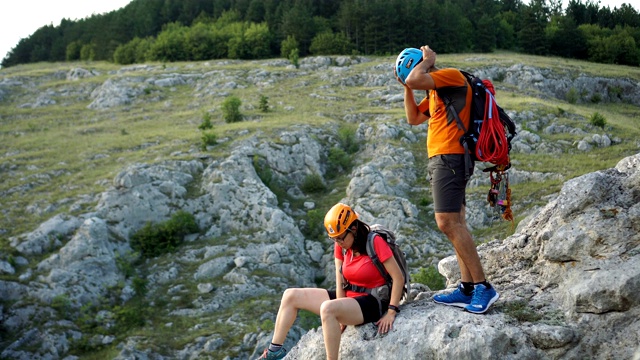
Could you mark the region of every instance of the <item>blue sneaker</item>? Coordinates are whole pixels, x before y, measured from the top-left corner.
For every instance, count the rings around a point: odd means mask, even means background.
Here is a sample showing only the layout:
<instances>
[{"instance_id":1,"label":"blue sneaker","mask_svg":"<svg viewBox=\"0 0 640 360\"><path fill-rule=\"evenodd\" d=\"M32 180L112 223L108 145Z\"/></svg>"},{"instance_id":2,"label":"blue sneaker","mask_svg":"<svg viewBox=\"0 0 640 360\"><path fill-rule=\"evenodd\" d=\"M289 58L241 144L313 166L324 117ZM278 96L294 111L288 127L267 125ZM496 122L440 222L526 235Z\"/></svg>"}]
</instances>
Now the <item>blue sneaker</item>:
<instances>
[{"instance_id":1,"label":"blue sneaker","mask_svg":"<svg viewBox=\"0 0 640 360\"><path fill-rule=\"evenodd\" d=\"M269 360L277 360L282 359L286 356L287 350L283 347L276 352L269 351L268 349L265 349L262 355L258 360L264 359Z\"/></svg>"},{"instance_id":2,"label":"blue sneaker","mask_svg":"<svg viewBox=\"0 0 640 360\"><path fill-rule=\"evenodd\" d=\"M462 283L454 291L448 294L438 294L433 297L433 301L437 303L446 305L459 307L464 308L471 304L473 296L471 295L465 295L462 291Z\"/></svg>"},{"instance_id":3,"label":"blue sneaker","mask_svg":"<svg viewBox=\"0 0 640 360\"><path fill-rule=\"evenodd\" d=\"M489 289L485 286L481 284L477 284L474 289L473 296L471 303L465 307L465 310L472 313L480 314L485 313L494 302L498 300L499 295L493 286Z\"/></svg>"}]
</instances>

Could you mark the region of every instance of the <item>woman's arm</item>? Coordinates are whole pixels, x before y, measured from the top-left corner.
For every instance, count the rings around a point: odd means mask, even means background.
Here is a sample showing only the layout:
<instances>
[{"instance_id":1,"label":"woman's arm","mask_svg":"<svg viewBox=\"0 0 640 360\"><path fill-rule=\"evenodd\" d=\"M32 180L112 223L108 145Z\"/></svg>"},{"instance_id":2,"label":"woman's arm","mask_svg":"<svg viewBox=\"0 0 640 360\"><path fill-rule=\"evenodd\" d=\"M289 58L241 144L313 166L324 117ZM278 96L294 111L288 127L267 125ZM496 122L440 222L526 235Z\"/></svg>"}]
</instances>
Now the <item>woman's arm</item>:
<instances>
[{"instance_id":1,"label":"woman's arm","mask_svg":"<svg viewBox=\"0 0 640 360\"><path fill-rule=\"evenodd\" d=\"M336 271L335 269L336 277L336 297L338 298L342 298L346 296L346 292L343 288L343 277L341 271L341 269L343 261L339 259L335 258L335 263Z\"/></svg>"},{"instance_id":2,"label":"woman's arm","mask_svg":"<svg viewBox=\"0 0 640 360\"><path fill-rule=\"evenodd\" d=\"M405 280L401 270L394 257L392 256L383 263L385 268L392 278L393 282L390 300L390 305L398 306L402 296ZM396 312L393 310L389 310L391 311Z\"/></svg>"},{"instance_id":3,"label":"woman's arm","mask_svg":"<svg viewBox=\"0 0 640 360\"><path fill-rule=\"evenodd\" d=\"M404 277L394 257L392 256L383 262L384 267L392 278L393 282L390 299L390 305L398 306L402 295L404 284ZM395 319L396 313L393 309L388 309L387 313L375 324L378 325L378 332L382 333L386 333L392 329L392 326Z\"/></svg>"},{"instance_id":4,"label":"woman's arm","mask_svg":"<svg viewBox=\"0 0 640 360\"><path fill-rule=\"evenodd\" d=\"M342 298L346 297L346 293L344 289L343 288L343 277L341 272L341 268L343 263L343 261L337 258L335 259L336 275L336 298ZM340 324L340 329L342 334L345 330L347 325L342 324Z\"/></svg>"}]
</instances>

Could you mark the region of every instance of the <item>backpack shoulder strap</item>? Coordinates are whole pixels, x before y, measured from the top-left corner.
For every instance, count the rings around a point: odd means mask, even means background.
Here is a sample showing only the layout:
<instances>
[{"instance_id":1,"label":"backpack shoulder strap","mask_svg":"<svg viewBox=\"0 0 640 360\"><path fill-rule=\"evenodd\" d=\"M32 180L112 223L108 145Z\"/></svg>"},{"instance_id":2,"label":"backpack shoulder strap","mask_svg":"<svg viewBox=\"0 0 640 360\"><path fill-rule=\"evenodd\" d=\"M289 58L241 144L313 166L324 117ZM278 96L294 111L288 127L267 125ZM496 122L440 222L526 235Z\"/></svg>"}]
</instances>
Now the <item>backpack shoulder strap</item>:
<instances>
[{"instance_id":1,"label":"backpack shoulder strap","mask_svg":"<svg viewBox=\"0 0 640 360\"><path fill-rule=\"evenodd\" d=\"M467 131L463 121L460 118L457 110L455 109L453 97L450 95L452 91L456 91L464 87L462 86L452 87L450 91L446 88L436 89L435 90L438 96L443 102L445 106L447 113L448 120L447 124L450 124L454 119L458 128L462 130L466 133ZM467 89L472 84L471 80L474 76L467 72L462 70L457 70L466 78L466 86L463 88Z\"/></svg>"},{"instance_id":2,"label":"backpack shoulder strap","mask_svg":"<svg viewBox=\"0 0 640 360\"><path fill-rule=\"evenodd\" d=\"M367 252L371 259L373 263L387 283L391 282L391 277L387 272L375 251L374 242L374 238L378 233L374 231L370 231L367 240L366 244Z\"/></svg>"}]
</instances>

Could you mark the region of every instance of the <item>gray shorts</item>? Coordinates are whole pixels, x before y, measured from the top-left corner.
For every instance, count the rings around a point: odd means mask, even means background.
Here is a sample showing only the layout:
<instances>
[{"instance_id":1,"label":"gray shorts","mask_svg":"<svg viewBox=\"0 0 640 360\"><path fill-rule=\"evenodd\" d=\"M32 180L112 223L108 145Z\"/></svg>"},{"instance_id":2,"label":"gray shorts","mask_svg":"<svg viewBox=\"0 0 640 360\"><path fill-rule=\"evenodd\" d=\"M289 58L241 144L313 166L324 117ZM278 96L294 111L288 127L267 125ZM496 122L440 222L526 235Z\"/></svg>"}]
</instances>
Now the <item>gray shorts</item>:
<instances>
[{"instance_id":1,"label":"gray shorts","mask_svg":"<svg viewBox=\"0 0 640 360\"><path fill-rule=\"evenodd\" d=\"M465 198L465 191L467 183L465 179L465 162L463 154L452 154L448 155L438 155L430 158L428 165L428 173L430 178L431 188L434 205L434 209L436 213L448 213L452 212L456 213L461 211L463 205L466 205Z\"/></svg>"}]
</instances>

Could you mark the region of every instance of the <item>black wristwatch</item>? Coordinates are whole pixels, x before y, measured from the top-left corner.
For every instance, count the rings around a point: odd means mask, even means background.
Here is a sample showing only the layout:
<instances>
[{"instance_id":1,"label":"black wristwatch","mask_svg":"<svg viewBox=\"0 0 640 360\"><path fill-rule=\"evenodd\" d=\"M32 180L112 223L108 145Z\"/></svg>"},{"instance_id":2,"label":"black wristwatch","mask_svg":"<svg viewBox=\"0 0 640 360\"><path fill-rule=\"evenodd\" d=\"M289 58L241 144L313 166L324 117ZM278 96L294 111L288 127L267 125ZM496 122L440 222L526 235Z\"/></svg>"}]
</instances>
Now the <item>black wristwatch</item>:
<instances>
[{"instance_id":1,"label":"black wristwatch","mask_svg":"<svg viewBox=\"0 0 640 360\"><path fill-rule=\"evenodd\" d=\"M388 308L393 310L397 313L400 313L400 311L399 307L398 307L394 305L389 305Z\"/></svg>"}]
</instances>

